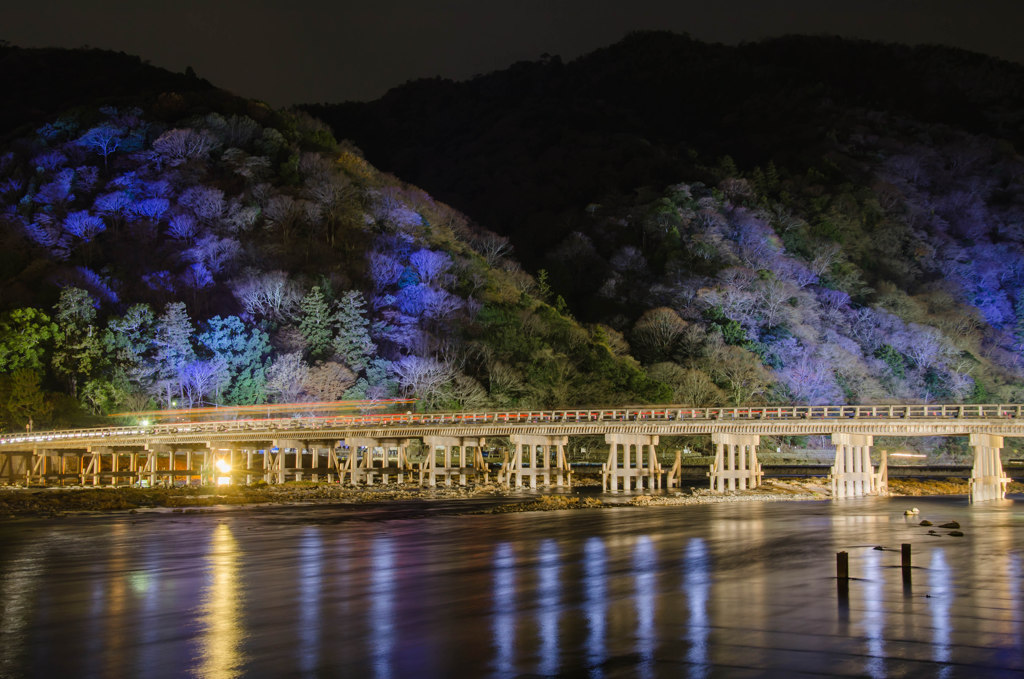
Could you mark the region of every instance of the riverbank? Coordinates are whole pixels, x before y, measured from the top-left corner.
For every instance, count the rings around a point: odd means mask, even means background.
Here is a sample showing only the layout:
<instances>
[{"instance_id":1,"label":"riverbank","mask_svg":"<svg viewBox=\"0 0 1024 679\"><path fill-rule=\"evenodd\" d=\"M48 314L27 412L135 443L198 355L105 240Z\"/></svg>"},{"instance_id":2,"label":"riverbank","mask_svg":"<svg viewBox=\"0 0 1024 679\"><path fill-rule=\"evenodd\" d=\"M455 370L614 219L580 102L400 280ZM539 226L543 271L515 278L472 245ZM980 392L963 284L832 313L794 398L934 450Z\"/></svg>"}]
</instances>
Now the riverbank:
<instances>
[{"instance_id":1,"label":"riverbank","mask_svg":"<svg viewBox=\"0 0 1024 679\"><path fill-rule=\"evenodd\" d=\"M477 486L425 488L397 484L363 488L344 487L337 484L296 482L274 485L173 488L0 488L0 517L59 517L66 514L123 511L134 512L159 509L192 513L222 508L299 504L367 505L406 500L425 500L494 499L505 500L483 511L490 513L517 511L535 511L622 506L692 505L726 502L824 500L831 499L830 487L821 479L771 479L755 490L714 494L704 486L690 487L653 494L549 494L524 498L531 491L511 490L491 484ZM967 495L969 486L965 479L891 479L890 494L894 496ZM1012 483L1009 493L1024 493L1024 484Z\"/></svg>"}]
</instances>

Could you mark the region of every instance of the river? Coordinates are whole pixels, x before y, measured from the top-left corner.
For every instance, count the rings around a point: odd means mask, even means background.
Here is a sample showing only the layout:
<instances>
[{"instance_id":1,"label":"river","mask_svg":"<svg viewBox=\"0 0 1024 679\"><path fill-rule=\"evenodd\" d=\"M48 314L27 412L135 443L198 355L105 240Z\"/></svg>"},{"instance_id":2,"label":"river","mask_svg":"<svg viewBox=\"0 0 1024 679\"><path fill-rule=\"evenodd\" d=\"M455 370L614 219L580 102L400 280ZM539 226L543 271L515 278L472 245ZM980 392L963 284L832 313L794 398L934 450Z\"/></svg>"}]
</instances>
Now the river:
<instances>
[{"instance_id":1,"label":"river","mask_svg":"<svg viewBox=\"0 0 1024 679\"><path fill-rule=\"evenodd\" d=\"M1024 498L971 507L961 498L866 498L835 502L757 502L479 515L461 513L470 505L405 503L386 508L307 506L193 514L144 513L0 522L0 676L7 677L413 677L753 677L776 676L951 677L1022 676L1024 662ZM848 552L851 579L844 597L835 577L837 551ZM913 565L908 582L900 565L900 544L912 544ZM963 536L918 523L959 521Z\"/></svg>"}]
</instances>

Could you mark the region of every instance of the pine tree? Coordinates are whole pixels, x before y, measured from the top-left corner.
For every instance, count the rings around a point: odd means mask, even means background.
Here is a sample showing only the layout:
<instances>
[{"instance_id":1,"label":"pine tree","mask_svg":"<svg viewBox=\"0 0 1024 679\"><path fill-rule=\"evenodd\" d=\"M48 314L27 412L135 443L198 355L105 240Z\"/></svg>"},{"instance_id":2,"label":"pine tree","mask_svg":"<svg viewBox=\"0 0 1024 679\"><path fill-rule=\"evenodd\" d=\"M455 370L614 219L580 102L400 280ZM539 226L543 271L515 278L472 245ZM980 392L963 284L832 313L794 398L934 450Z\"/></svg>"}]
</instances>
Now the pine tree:
<instances>
[{"instance_id":1,"label":"pine tree","mask_svg":"<svg viewBox=\"0 0 1024 679\"><path fill-rule=\"evenodd\" d=\"M195 357L191 342L193 334L193 327L183 302L174 302L167 305L163 314L157 319L154 340L158 382L156 397L163 398L166 405L172 405L175 390L180 387L180 373Z\"/></svg>"},{"instance_id":2,"label":"pine tree","mask_svg":"<svg viewBox=\"0 0 1024 679\"><path fill-rule=\"evenodd\" d=\"M55 373L66 380L69 393L77 398L77 387L80 379L87 378L93 371L102 352L99 334L95 329L96 310L93 305L93 300L85 290L72 287L62 289L55 311L54 320L59 328L54 338L54 347L52 362Z\"/></svg>"},{"instance_id":3,"label":"pine tree","mask_svg":"<svg viewBox=\"0 0 1024 679\"><path fill-rule=\"evenodd\" d=\"M365 298L357 291L351 290L346 292L338 302L338 309L335 315L335 322L337 333L334 342L335 351L341 356L349 367L356 371L361 371L367 366L370 358L375 355L376 349L369 332L370 321L367 317Z\"/></svg>"},{"instance_id":4,"label":"pine tree","mask_svg":"<svg viewBox=\"0 0 1024 679\"><path fill-rule=\"evenodd\" d=\"M314 360L320 360L328 357L333 351L333 338L332 317L330 305L318 286L314 286L300 302L299 331L306 340L310 358Z\"/></svg>"}]
</instances>

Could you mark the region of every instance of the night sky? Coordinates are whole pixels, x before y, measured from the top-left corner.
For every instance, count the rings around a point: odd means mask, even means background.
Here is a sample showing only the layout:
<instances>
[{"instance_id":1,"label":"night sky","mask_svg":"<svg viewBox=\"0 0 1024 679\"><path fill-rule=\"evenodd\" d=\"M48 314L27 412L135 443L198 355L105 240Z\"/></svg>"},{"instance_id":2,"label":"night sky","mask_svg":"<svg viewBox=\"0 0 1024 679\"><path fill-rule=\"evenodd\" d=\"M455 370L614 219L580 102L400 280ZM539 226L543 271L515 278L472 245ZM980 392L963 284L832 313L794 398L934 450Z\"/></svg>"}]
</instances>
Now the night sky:
<instances>
[{"instance_id":1,"label":"night sky","mask_svg":"<svg viewBox=\"0 0 1024 679\"><path fill-rule=\"evenodd\" d=\"M180 0L174 3L115 0L41 0L37 2L7 2L0 5L0 38L18 46L99 47L135 54L159 66L180 72L191 65L199 75L237 94L264 100L273 105L371 99L410 79L435 76L462 79L551 53L567 60L616 41L632 29L660 29L688 32L697 39L730 43L792 33L831 34L895 42L946 44L1024 63L1024 2L1013 0L741 0L724 1L676 0L669 2L606 0L519 0L514 2L381 0L354 2L347 0Z\"/></svg>"}]
</instances>

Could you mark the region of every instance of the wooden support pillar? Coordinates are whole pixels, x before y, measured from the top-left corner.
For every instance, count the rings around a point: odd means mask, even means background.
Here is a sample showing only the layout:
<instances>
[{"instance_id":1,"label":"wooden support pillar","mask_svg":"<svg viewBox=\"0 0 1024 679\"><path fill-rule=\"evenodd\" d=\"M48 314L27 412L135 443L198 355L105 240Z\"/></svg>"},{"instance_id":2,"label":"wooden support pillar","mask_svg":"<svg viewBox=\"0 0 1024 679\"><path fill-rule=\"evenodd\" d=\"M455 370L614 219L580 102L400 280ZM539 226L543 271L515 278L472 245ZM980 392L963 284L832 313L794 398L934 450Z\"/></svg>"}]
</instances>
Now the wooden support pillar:
<instances>
[{"instance_id":1,"label":"wooden support pillar","mask_svg":"<svg viewBox=\"0 0 1024 679\"><path fill-rule=\"evenodd\" d=\"M462 437L424 436L423 441L425 456L420 469L420 486L425 484L429 487L436 487L438 480L443 481L446 486L451 486L454 478L457 478L460 486L466 486L471 478L475 482L486 481L490 472L484 463L480 450L485 444L485 439L481 437ZM453 448L458 448L458 460L456 464L453 452ZM438 450L441 450L441 465L438 464Z\"/></svg>"},{"instance_id":2,"label":"wooden support pillar","mask_svg":"<svg viewBox=\"0 0 1024 679\"><path fill-rule=\"evenodd\" d=\"M146 460L144 466L138 470L138 482L141 486L145 479L148 483L149 487L155 487L160 466L159 461L161 453L165 452L169 453L170 465L173 466L173 451L169 446L160 444L146 444Z\"/></svg>"},{"instance_id":3,"label":"wooden support pillar","mask_svg":"<svg viewBox=\"0 0 1024 679\"><path fill-rule=\"evenodd\" d=\"M269 461L269 475L272 483L285 483L290 472L297 480L301 478L301 453L303 446L303 442L293 439L277 439L270 442L272 446L264 453ZM289 469L286 464L287 460L287 454L289 450L295 450L297 466Z\"/></svg>"},{"instance_id":4,"label":"wooden support pillar","mask_svg":"<svg viewBox=\"0 0 1024 679\"><path fill-rule=\"evenodd\" d=\"M870 451L873 441L873 436L862 434L834 433L831 438L836 450L835 461L829 478L832 486L833 498L859 497L869 494L877 494L881 486L879 477L875 474L870 457Z\"/></svg>"},{"instance_id":5,"label":"wooden support pillar","mask_svg":"<svg viewBox=\"0 0 1024 679\"><path fill-rule=\"evenodd\" d=\"M1003 437L986 434L970 434L969 442L974 451L974 463L970 480L970 502L974 503L1005 499L1006 489L1011 479L1005 476L1001 463L1000 452L1003 445Z\"/></svg>"},{"instance_id":6,"label":"wooden support pillar","mask_svg":"<svg viewBox=\"0 0 1024 679\"><path fill-rule=\"evenodd\" d=\"M659 437L654 435L617 433L604 435L609 447L609 455L607 460L602 466L602 477L603 489L608 492L618 492L621 479L622 490L642 489L646 483L647 490L652 490L661 486L662 469L656 455L656 447L659 442Z\"/></svg>"},{"instance_id":7,"label":"wooden support pillar","mask_svg":"<svg viewBox=\"0 0 1024 679\"><path fill-rule=\"evenodd\" d=\"M712 433L712 441L716 451L715 461L711 466L708 474L712 491L721 493L726 491L754 489L760 485L763 473L757 458L757 448L759 444L759 435L724 433Z\"/></svg>"},{"instance_id":8,"label":"wooden support pillar","mask_svg":"<svg viewBox=\"0 0 1024 679\"><path fill-rule=\"evenodd\" d=\"M572 471L566 459L565 450L569 437L538 434L514 434L509 437L511 449L508 461L504 463L500 478L503 483L521 488L526 485L533 489L541 485L545 487L571 485L571 477ZM482 453L477 464L483 465Z\"/></svg>"}]
</instances>

